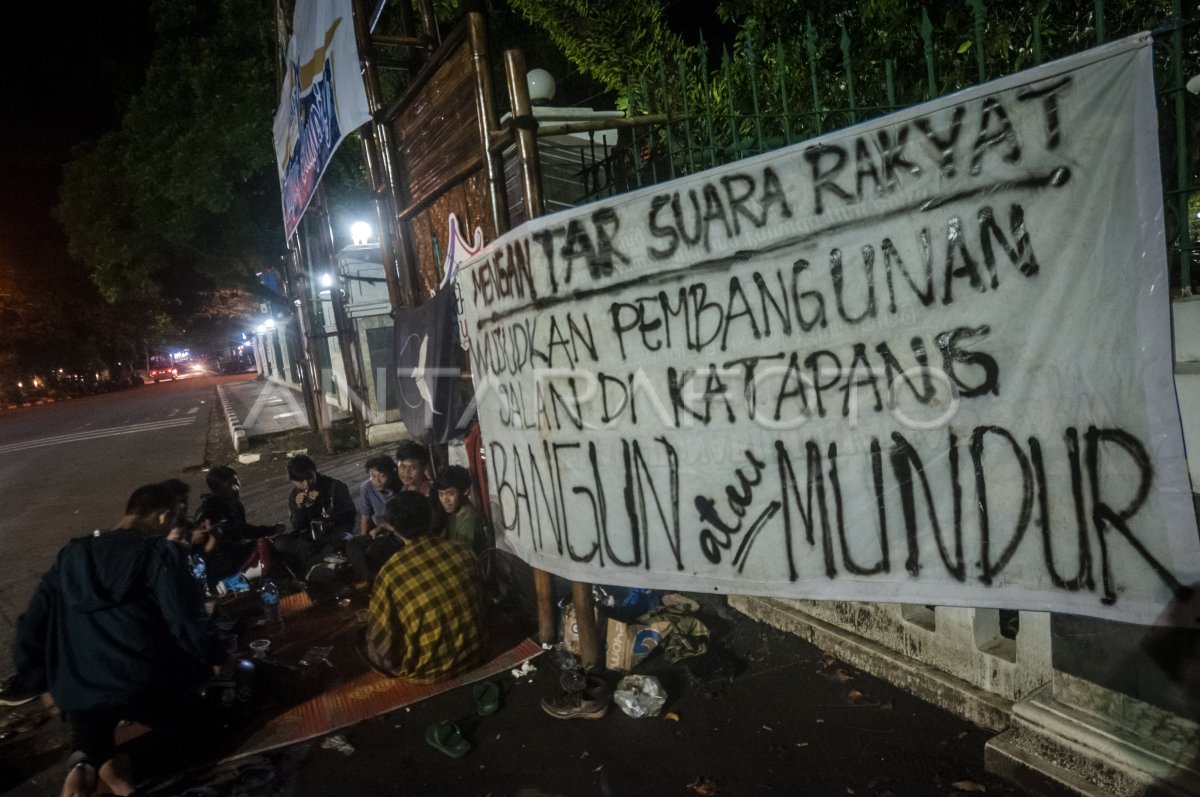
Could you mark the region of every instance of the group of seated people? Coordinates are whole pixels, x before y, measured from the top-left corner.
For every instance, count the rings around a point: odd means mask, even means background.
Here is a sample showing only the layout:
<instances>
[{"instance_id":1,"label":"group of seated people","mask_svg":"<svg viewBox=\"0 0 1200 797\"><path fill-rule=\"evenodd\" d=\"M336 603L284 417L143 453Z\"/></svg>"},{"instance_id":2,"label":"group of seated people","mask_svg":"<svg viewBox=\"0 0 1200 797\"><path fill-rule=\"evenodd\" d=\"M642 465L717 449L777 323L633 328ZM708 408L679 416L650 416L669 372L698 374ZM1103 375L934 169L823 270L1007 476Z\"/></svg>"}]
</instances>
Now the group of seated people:
<instances>
[{"instance_id":1,"label":"group of seated people","mask_svg":"<svg viewBox=\"0 0 1200 797\"><path fill-rule=\"evenodd\" d=\"M292 486L287 503L290 522L266 526L250 524L240 498L240 481L236 471L226 465L212 468L205 478L211 492L203 497L190 524L185 524L192 539L191 547L205 558L210 586L239 573L255 577L279 564L294 578L301 581L311 568L344 557L360 582L370 582L389 558L404 545L400 536L405 530L387 519L387 503L408 492L423 497L430 511L431 533L464 543L481 559L490 545L483 514L470 499L471 479L468 469L458 466L444 467L435 479L430 477L428 449L414 441L401 444L395 460L386 455L374 456L366 461L367 479L361 484L357 506L346 483L319 472L315 462L305 454L291 458L286 467Z\"/></svg>"},{"instance_id":2,"label":"group of seated people","mask_svg":"<svg viewBox=\"0 0 1200 797\"><path fill-rule=\"evenodd\" d=\"M489 543L482 515L469 499L471 480L466 468L450 466L431 479L428 450L417 443L404 443L395 457L371 457L357 507L345 483L320 473L311 457L295 456L286 465L292 486L288 499L289 523L266 526L249 523L240 496L240 480L232 467L215 467L206 476L209 489L190 518L187 513L187 485L175 479L142 487L131 494L123 519L113 528L70 541L42 580L18 625L14 653L17 685L31 694L47 693L71 725L74 750L62 794L133 793L129 764L114 754L114 732L119 720L134 720L155 727L198 729L196 688L231 657L229 637L205 604L205 589L236 575L249 580L302 573L328 556L346 558L360 582L371 582L368 625L358 648L373 667L387 675L427 683L454 677L479 664L484 650L483 587L479 562ZM204 560L207 585L197 581L196 559Z\"/></svg>"},{"instance_id":3,"label":"group of seated people","mask_svg":"<svg viewBox=\"0 0 1200 797\"><path fill-rule=\"evenodd\" d=\"M346 484L318 472L315 463L305 455L289 460L291 532L273 537L274 545L289 567L298 572L343 554L358 581L372 583L364 655L376 669L392 676L428 683L456 676L476 665L483 650L483 599L481 560L490 544L481 511L470 501L471 478L468 469L450 465L431 478L428 449L412 441L399 445L395 460L383 454L366 461L367 479L361 484L359 511L346 511L350 493Z\"/></svg>"}]
</instances>

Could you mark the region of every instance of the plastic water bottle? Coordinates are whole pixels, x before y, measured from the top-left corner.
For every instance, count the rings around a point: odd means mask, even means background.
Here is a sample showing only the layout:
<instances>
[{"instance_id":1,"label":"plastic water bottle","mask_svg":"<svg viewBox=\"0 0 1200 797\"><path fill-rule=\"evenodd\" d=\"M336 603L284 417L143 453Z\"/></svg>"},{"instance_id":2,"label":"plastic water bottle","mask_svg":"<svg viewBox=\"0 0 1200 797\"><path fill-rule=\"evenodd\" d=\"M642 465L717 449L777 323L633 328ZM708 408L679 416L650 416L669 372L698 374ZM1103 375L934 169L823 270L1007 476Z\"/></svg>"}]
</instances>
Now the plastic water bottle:
<instances>
[{"instance_id":1,"label":"plastic water bottle","mask_svg":"<svg viewBox=\"0 0 1200 797\"><path fill-rule=\"evenodd\" d=\"M265 630L268 636L275 636L283 631L283 623L281 615L280 598L279 590L272 580L268 579L262 583L260 597L264 611Z\"/></svg>"},{"instance_id":2,"label":"plastic water bottle","mask_svg":"<svg viewBox=\"0 0 1200 797\"><path fill-rule=\"evenodd\" d=\"M193 554L189 556L189 561L191 574L199 586L203 594L207 596L209 593L209 586L207 581L206 568L206 563L203 557L199 555Z\"/></svg>"}]
</instances>

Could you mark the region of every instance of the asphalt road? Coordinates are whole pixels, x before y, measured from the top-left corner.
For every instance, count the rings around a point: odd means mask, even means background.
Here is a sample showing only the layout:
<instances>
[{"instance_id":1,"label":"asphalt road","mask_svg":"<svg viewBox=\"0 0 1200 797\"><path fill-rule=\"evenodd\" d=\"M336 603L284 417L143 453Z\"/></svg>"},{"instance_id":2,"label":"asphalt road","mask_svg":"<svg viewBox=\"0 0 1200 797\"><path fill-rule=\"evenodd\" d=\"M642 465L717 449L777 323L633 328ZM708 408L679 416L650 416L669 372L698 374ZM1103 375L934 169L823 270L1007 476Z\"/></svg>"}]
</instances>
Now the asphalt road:
<instances>
[{"instance_id":1,"label":"asphalt road","mask_svg":"<svg viewBox=\"0 0 1200 797\"><path fill-rule=\"evenodd\" d=\"M119 521L129 493L139 485L175 476L192 485L193 506L203 489L203 464L210 411L216 403L215 378L199 376L124 391L0 413L0 651L0 678L12 670L9 655L15 623L42 575L66 540Z\"/></svg>"}]
</instances>

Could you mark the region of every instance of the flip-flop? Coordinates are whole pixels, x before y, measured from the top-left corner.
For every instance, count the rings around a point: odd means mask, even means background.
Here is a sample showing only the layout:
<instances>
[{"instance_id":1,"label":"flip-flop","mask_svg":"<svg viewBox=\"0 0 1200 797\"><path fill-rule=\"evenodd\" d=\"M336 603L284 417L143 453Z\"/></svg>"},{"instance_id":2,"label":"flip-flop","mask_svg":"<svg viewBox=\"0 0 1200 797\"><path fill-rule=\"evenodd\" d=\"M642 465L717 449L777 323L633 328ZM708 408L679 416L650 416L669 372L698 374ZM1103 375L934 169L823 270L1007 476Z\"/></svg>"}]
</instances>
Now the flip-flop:
<instances>
[{"instance_id":1,"label":"flip-flop","mask_svg":"<svg viewBox=\"0 0 1200 797\"><path fill-rule=\"evenodd\" d=\"M497 683L493 681L484 681L475 685L472 690L477 710L478 716L487 716L495 713L499 708L501 692Z\"/></svg>"},{"instance_id":2,"label":"flip-flop","mask_svg":"<svg viewBox=\"0 0 1200 797\"><path fill-rule=\"evenodd\" d=\"M449 721L442 721L428 727L425 733L425 739L433 747L451 758L460 758L470 751L471 746L463 737L457 725Z\"/></svg>"}]
</instances>

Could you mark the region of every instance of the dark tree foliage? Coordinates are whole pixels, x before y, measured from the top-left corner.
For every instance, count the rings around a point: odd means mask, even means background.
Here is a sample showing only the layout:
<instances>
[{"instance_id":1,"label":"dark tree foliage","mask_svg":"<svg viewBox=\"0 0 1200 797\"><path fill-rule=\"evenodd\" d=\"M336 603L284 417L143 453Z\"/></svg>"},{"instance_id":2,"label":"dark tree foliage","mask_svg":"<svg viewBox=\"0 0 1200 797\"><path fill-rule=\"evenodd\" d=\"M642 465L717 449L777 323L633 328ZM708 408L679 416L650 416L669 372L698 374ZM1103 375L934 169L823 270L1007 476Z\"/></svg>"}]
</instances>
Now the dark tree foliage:
<instances>
[{"instance_id":1,"label":"dark tree foliage","mask_svg":"<svg viewBox=\"0 0 1200 797\"><path fill-rule=\"evenodd\" d=\"M182 321L204 308L215 288L252 287L254 273L277 261L284 248L271 130L276 103L275 22L271 5L249 0L194 3L184 0L155 0L151 8L157 44L141 90L130 101L119 129L80 149L65 169L57 214L67 233L72 256L86 264L99 291L109 302L130 301L154 304Z\"/></svg>"},{"instance_id":2,"label":"dark tree foliage","mask_svg":"<svg viewBox=\"0 0 1200 797\"><path fill-rule=\"evenodd\" d=\"M88 286L75 286L69 292L69 301L64 296L64 288L59 280L23 280L20 291L13 289L13 280L0 272L0 329L4 333L0 341L0 400L14 398L13 390L20 381L27 390L34 376L52 380L61 368L67 375L81 375L93 379L110 368L115 376L122 368L141 367L138 358L144 357L145 341L163 333L168 328L165 313L139 302L106 303Z\"/></svg>"},{"instance_id":3,"label":"dark tree foliage","mask_svg":"<svg viewBox=\"0 0 1200 797\"><path fill-rule=\"evenodd\" d=\"M596 81L607 90L618 93L618 108L627 106L626 89L630 81L648 73L662 61L673 61L683 56L688 50L680 36L666 26L662 4L653 0L612 0L602 3L585 0L508 0L508 4L538 29L542 30L580 72Z\"/></svg>"}]
</instances>

